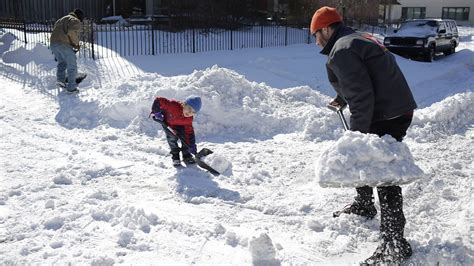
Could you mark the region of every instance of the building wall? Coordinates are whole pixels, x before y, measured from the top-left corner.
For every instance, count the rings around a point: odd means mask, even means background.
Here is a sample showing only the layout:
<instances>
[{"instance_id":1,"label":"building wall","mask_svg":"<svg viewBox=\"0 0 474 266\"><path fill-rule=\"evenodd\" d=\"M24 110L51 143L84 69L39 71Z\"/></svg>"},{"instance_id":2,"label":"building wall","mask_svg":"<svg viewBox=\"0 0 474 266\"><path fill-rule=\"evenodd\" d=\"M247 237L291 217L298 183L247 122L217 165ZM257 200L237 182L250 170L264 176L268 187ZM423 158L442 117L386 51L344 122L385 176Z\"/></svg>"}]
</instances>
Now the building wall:
<instances>
[{"instance_id":1,"label":"building wall","mask_svg":"<svg viewBox=\"0 0 474 266\"><path fill-rule=\"evenodd\" d=\"M55 20L67 14L75 8L79 8L83 9L86 18L90 18L94 19L101 18L105 12L105 2L102 0L0 0L0 17L5 18L14 18L24 20L28 22L33 21L37 22Z\"/></svg>"},{"instance_id":2,"label":"building wall","mask_svg":"<svg viewBox=\"0 0 474 266\"><path fill-rule=\"evenodd\" d=\"M474 0L397 0L402 5L396 5L392 6L389 12L389 17L392 20L397 20L401 18L402 14L402 7L426 7L426 18L442 18L442 13L443 7L470 7L468 23L474 23ZM466 23L466 21L458 21L458 23Z\"/></svg>"}]
</instances>

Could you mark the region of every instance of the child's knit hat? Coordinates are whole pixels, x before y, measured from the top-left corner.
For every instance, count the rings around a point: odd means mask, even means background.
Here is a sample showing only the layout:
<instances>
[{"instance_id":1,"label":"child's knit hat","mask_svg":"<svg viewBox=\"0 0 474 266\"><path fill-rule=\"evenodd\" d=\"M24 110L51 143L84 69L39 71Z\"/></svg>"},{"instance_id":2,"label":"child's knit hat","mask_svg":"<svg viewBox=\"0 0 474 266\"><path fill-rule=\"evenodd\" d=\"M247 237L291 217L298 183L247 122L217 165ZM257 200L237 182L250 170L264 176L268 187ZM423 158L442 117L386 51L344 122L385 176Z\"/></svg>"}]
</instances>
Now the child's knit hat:
<instances>
[{"instance_id":1,"label":"child's knit hat","mask_svg":"<svg viewBox=\"0 0 474 266\"><path fill-rule=\"evenodd\" d=\"M198 96L192 95L188 97L187 97L185 101L185 103L193 108L196 113L200 111L202 105L201 98Z\"/></svg>"}]
</instances>

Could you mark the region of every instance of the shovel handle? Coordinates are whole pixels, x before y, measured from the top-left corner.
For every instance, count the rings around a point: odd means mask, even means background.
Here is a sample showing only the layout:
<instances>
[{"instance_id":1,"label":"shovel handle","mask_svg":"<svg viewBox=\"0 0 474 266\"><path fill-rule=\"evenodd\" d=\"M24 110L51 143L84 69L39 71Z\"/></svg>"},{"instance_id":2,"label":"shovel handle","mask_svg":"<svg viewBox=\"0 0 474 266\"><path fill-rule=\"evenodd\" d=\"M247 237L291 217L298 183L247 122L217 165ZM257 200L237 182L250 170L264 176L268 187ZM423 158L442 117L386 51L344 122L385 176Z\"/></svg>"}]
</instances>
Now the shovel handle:
<instances>
[{"instance_id":1,"label":"shovel handle","mask_svg":"<svg viewBox=\"0 0 474 266\"><path fill-rule=\"evenodd\" d=\"M166 122L162 121L163 122L157 122L160 123L162 125L166 133L170 134L178 138L186 148L188 148L190 147L188 143L180 136L174 132L174 131Z\"/></svg>"},{"instance_id":2,"label":"shovel handle","mask_svg":"<svg viewBox=\"0 0 474 266\"><path fill-rule=\"evenodd\" d=\"M337 111L337 113L340 119L342 124L343 124L343 126L346 131L349 130L349 127L347 122L344 116L343 111L342 109L341 109Z\"/></svg>"},{"instance_id":3,"label":"shovel handle","mask_svg":"<svg viewBox=\"0 0 474 266\"><path fill-rule=\"evenodd\" d=\"M331 103L327 105L328 108L333 111L336 112L340 119L345 131L349 130L349 127L347 122L344 116L343 111L347 105L331 104Z\"/></svg>"},{"instance_id":4,"label":"shovel handle","mask_svg":"<svg viewBox=\"0 0 474 266\"><path fill-rule=\"evenodd\" d=\"M201 154L204 150L208 150L209 154L213 152L205 148L196 154L193 154L196 161L199 166L205 169L211 173L212 174L216 176L220 175L220 173L207 164L205 162L201 161L201 156L206 156ZM189 146L185 140L173 131L173 130L166 122L162 121L156 121L162 125L165 132L174 136L181 140L183 146L184 146L189 149Z\"/></svg>"}]
</instances>

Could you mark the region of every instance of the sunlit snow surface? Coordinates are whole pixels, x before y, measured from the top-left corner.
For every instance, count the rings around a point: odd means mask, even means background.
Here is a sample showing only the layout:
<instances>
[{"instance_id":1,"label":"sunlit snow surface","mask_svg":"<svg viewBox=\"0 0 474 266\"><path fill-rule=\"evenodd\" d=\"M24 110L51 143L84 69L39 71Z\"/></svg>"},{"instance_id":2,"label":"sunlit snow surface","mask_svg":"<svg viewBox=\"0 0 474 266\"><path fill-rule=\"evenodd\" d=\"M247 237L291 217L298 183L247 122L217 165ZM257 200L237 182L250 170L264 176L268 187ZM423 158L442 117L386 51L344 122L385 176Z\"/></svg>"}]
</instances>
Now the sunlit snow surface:
<instances>
[{"instance_id":1,"label":"sunlit snow surface","mask_svg":"<svg viewBox=\"0 0 474 266\"><path fill-rule=\"evenodd\" d=\"M326 78L325 59L314 44L203 53L122 58L114 57L97 60L79 59L79 70L90 75L80 86L78 95L67 95L55 87L55 63L46 46L31 44L23 46L9 35L1 33L0 40L0 185L0 262L8 264L77 264L242 265L260 264L285 265L353 265L371 255L378 243L380 216L370 221L346 214L334 220L331 213L350 203L355 195L354 188L321 188L315 181L315 162L328 151L350 151L365 159L375 156L390 163L399 153L405 155L402 166L416 165L425 173L421 178L403 186L406 223L405 235L415 251L408 263L420 265L474 265L472 236L473 118L474 50L473 29L464 27L461 31L461 43L455 54L447 57L440 55L433 64L396 58L410 85L419 106L403 144L368 136L344 134L337 116L324 106L335 95ZM198 149L206 147L214 151L216 167L228 168L216 177L195 166L176 168L172 166L168 146L159 125L147 118L155 96L183 99L190 94L199 94L203 100L203 108L194 120ZM372 155L349 141L368 144L367 148L396 145L389 155L382 148ZM361 177L360 170L372 171L372 163L367 161L354 175ZM351 167L345 171L355 171L355 164L344 164Z\"/></svg>"}]
</instances>

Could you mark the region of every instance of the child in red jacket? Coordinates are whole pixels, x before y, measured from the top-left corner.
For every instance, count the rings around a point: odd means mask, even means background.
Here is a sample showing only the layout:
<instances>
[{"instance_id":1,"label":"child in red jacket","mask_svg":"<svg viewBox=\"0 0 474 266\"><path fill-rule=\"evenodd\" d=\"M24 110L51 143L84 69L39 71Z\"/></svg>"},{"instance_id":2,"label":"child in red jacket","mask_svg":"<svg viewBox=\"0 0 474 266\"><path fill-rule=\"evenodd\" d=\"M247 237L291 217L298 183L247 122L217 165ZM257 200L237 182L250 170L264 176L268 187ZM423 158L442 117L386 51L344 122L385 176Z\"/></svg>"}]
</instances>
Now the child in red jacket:
<instances>
[{"instance_id":1,"label":"child in red jacket","mask_svg":"<svg viewBox=\"0 0 474 266\"><path fill-rule=\"evenodd\" d=\"M170 153L172 155L173 165L177 166L181 165L180 157L179 153L182 152L183 161L188 164L196 163L195 162L191 154L196 154L197 150L194 131L192 123L193 121L193 117L201 108L202 103L200 96L190 96L183 102L175 100L170 100L163 97L156 97L152 106L151 117L158 122L164 122L173 129L176 134L186 141L186 143L189 148L185 149L183 144L181 142L181 149L178 145L178 138L170 134L166 134L166 137L171 150Z\"/></svg>"}]
</instances>

